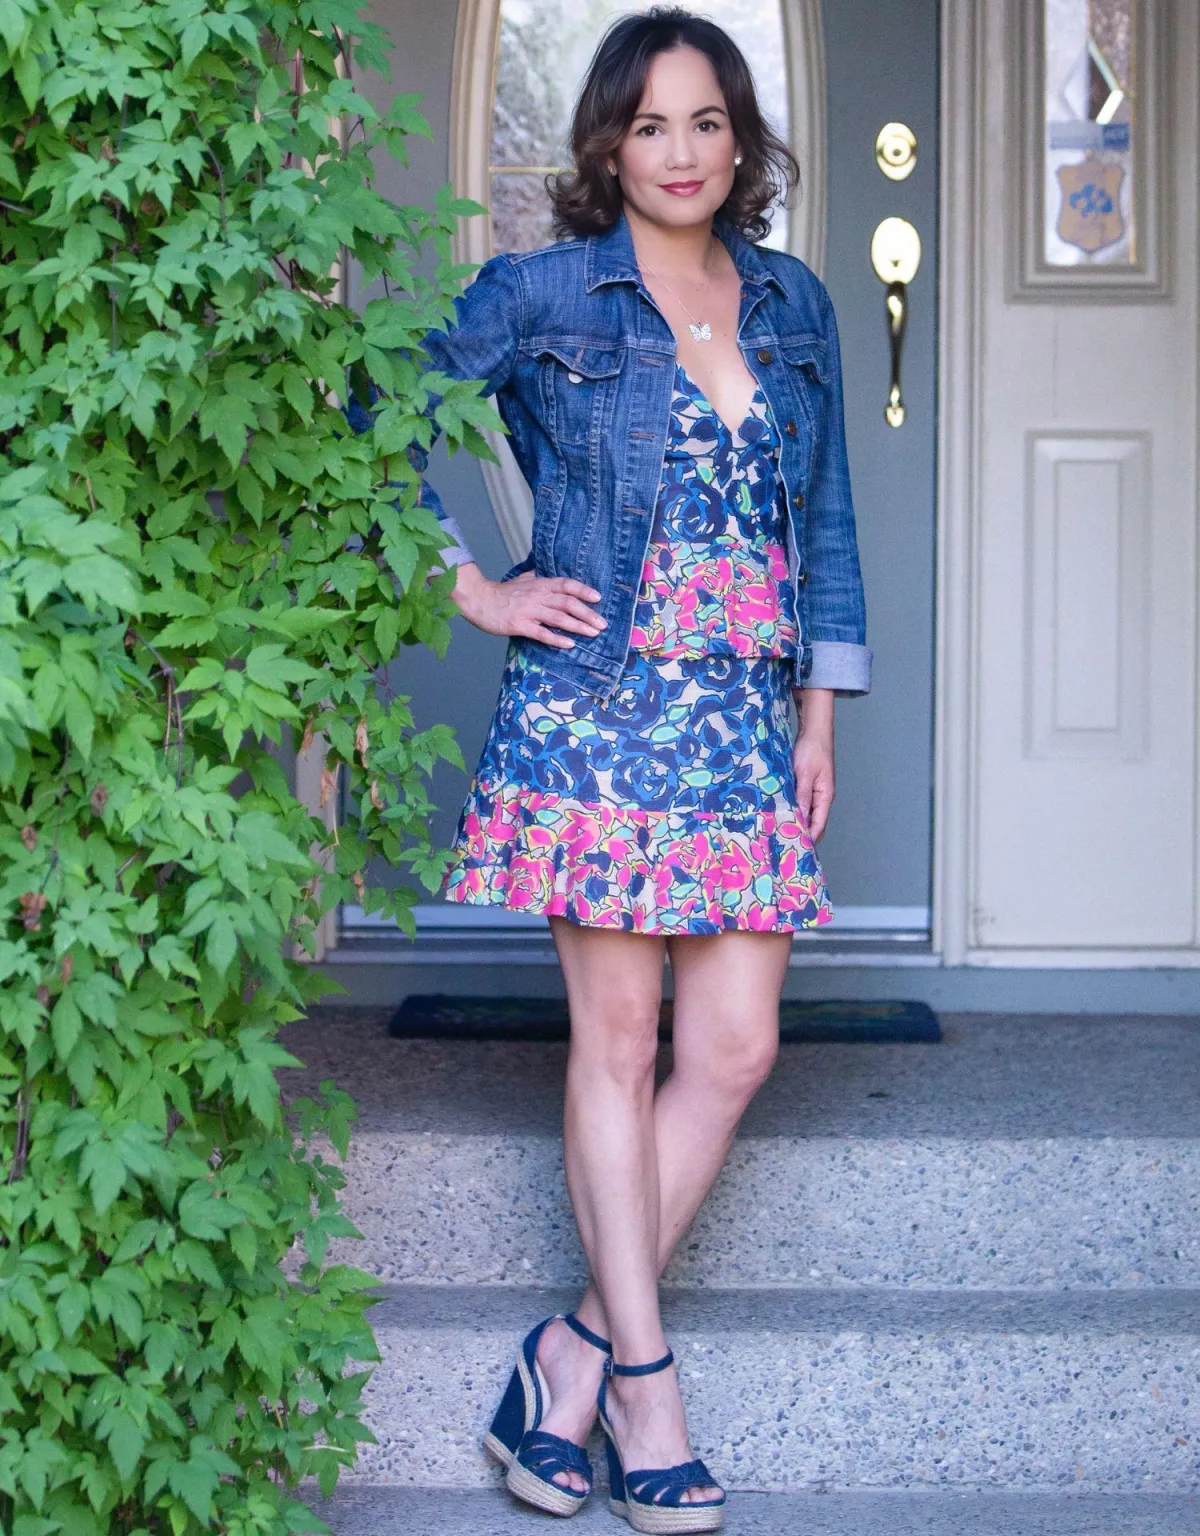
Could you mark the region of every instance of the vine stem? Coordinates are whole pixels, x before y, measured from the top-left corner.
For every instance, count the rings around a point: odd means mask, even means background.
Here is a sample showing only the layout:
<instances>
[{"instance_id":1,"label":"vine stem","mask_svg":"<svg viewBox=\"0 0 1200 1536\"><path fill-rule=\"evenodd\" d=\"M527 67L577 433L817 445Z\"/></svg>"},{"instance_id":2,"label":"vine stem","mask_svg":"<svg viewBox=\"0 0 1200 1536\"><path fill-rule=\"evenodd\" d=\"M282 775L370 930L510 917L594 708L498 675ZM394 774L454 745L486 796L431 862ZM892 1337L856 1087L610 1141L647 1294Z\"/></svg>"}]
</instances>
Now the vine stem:
<instances>
[{"instance_id":1,"label":"vine stem","mask_svg":"<svg viewBox=\"0 0 1200 1536\"><path fill-rule=\"evenodd\" d=\"M183 777L185 736L178 690L175 685L175 670L156 647L135 631L135 638L149 650L159 663L159 670L167 685L166 711L167 715L163 745L164 757L170 748L172 722L175 726L177 745L176 782L179 789L182 785Z\"/></svg>"},{"instance_id":2,"label":"vine stem","mask_svg":"<svg viewBox=\"0 0 1200 1536\"><path fill-rule=\"evenodd\" d=\"M28 1154L28 1139L30 1112L30 1102L27 1097L23 1084L17 1091L17 1134L13 1159L6 1182L10 1186L23 1177Z\"/></svg>"},{"instance_id":3,"label":"vine stem","mask_svg":"<svg viewBox=\"0 0 1200 1536\"><path fill-rule=\"evenodd\" d=\"M198 119L197 114L194 112L190 114L197 133L216 171L218 179L221 225L223 238L227 238L228 234L226 208L225 180L222 167L218 158L203 134Z\"/></svg>"}]
</instances>

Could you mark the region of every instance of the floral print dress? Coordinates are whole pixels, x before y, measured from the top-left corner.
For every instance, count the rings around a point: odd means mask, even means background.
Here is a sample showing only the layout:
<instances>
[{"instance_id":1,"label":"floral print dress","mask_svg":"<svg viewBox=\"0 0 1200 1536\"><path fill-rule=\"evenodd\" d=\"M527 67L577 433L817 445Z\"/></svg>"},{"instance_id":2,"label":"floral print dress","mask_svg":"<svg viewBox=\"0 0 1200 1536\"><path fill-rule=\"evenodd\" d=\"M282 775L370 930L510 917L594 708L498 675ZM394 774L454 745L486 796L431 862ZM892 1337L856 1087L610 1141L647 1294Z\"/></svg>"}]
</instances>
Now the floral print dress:
<instances>
[{"instance_id":1,"label":"floral print dress","mask_svg":"<svg viewBox=\"0 0 1200 1536\"><path fill-rule=\"evenodd\" d=\"M578 924L645 933L705 935L729 930L788 931L826 923L833 917L813 843L796 803L788 658L796 653L776 428L760 389L741 425L733 432L677 364L662 478L625 667L616 691L606 702L582 693L510 646L496 711L462 811L443 888L446 899L565 917Z\"/></svg>"}]
</instances>

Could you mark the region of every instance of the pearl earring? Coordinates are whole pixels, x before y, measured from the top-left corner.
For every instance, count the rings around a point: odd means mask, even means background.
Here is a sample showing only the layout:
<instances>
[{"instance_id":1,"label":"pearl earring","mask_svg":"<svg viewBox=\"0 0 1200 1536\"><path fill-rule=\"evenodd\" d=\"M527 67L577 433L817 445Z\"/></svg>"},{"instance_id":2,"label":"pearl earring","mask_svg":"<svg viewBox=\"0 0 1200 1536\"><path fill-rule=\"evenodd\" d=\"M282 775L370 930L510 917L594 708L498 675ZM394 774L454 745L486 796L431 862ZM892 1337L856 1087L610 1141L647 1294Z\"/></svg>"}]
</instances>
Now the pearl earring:
<instances>
[{"instance_id":1,"label":"pearl earring","mask_svg":"<svg viewBox=\"0 0 1200 1536\"><path fill-rule=\"evenodd\" d=\"M735 167L739 167L742 163L742 157L739 153L734 158L734 163Z\"/></svg>"},{"instance_id":2,"label":"pearl earring","mask_svg":"<svg viewBox=\"0 0 1200 1536\"><path fill-rule=\"evenodd\" d=\"M611 175L616 176L618 173L618 169L616 165L609 163L608 169Z\"/></svg>"}]
</instances>

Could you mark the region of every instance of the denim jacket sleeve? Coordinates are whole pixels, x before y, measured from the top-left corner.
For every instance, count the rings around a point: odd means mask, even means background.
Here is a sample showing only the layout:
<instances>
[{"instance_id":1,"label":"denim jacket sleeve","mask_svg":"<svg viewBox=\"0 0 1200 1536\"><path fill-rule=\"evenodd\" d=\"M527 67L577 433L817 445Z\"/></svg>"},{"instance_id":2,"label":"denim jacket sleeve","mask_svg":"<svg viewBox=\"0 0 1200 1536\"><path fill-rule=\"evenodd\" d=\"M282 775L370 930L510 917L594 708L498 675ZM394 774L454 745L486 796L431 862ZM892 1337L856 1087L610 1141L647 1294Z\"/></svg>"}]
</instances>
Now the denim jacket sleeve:
<instances>
[{"instance_id":1,"label":"denim jacket sleeve","mask_svg":"<svg viewBox=\"0 0 1200 1536\"><path fill-rule=\"evenodd\" d=\"M456 320L450 331L430 330L419 344L429 359L429 367L460 381L484 380L484 396L495 393L507 383L516 361L523 318L520 280L507 254L493 257L481 267L470 286L455 298ZM436 514L451 542L439 555L446 568L475 560L456 519L445 512L440 496L424 477L429 455L425 448L414 445L409 451L410 460L422 478L418 502ZM440 397L433 395L427 408L431 418Z\"/></svg>"},{"instance_id":2,"label":"denim jacket sleeve","mask_svg":"<svg viewBox=\"0 0 1200 1536\"><path fill-rule=\"evenodd\" d=\"M806 508L806 642L811 648L811 666L800 686L807 688L829 688L841 695L863 694L870 690L872 653L865 643L865 608L847 460L840 348L836 320L827 291L821 292L828 389L824 428L815 450Z\"/></svg>"}]
</instances>

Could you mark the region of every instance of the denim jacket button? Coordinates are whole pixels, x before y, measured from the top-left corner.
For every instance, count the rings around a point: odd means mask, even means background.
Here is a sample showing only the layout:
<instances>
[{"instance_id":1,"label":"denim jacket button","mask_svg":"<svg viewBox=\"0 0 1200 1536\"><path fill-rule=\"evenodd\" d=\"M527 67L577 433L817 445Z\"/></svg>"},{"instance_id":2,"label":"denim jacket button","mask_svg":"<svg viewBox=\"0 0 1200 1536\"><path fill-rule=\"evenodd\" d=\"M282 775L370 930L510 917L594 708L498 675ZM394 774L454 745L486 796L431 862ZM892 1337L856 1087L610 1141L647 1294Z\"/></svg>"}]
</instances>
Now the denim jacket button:
<instances>
[{"instance_id":1,"label":"denim jacket button","mask_svg":"<svg viewBox=\"0 0 1200 1536\"><path fill-rule=\"evenodd\" d=\"M803 492L797 491L793 498L793 503L797 510L803 510L805 503L805 498Z\"/></svg>"},{"instance_id":2,"label":"denim jacket button","mask_svg":"<svg viewBox=\"0 0 1200 1536\"><path fill-rule=\"evenodd\" d=\"M788 435L795 437L798 432L797 423L793 420L788 420L785 427L785 430Z\"/></svg>"},{"instance_id":3,"label":"denim jacket button","mask_svg":"<svg viewBox=\"0 0 1200 1536\"><path fill-rule=\"evenodd\" d=\"M802 570L799 574L798 580L801 585L806 584L808 574L806 570Z\"/></svg>"},{"instance_id":4,"label":"denim jacket button","mask_svg":"<svg viewBox=\"0 0 1200 1536\"><path fill-rule=\"evenodd\" d=\"M764 364L770 364L773 360L773 354L769 348L761 348L757 355L759 361Z\"/></svg>"},{"instance_id":5,"label":"denim jacket button","mask_svg":"<svg viewBox=\"0 0 1200 1536\"><path fill-rule=\"evenodd\" d=\"M567 376L570 383L575 384L582 382L582 375L576 372L570 371Z\"/></svg>"}]
</instances>

